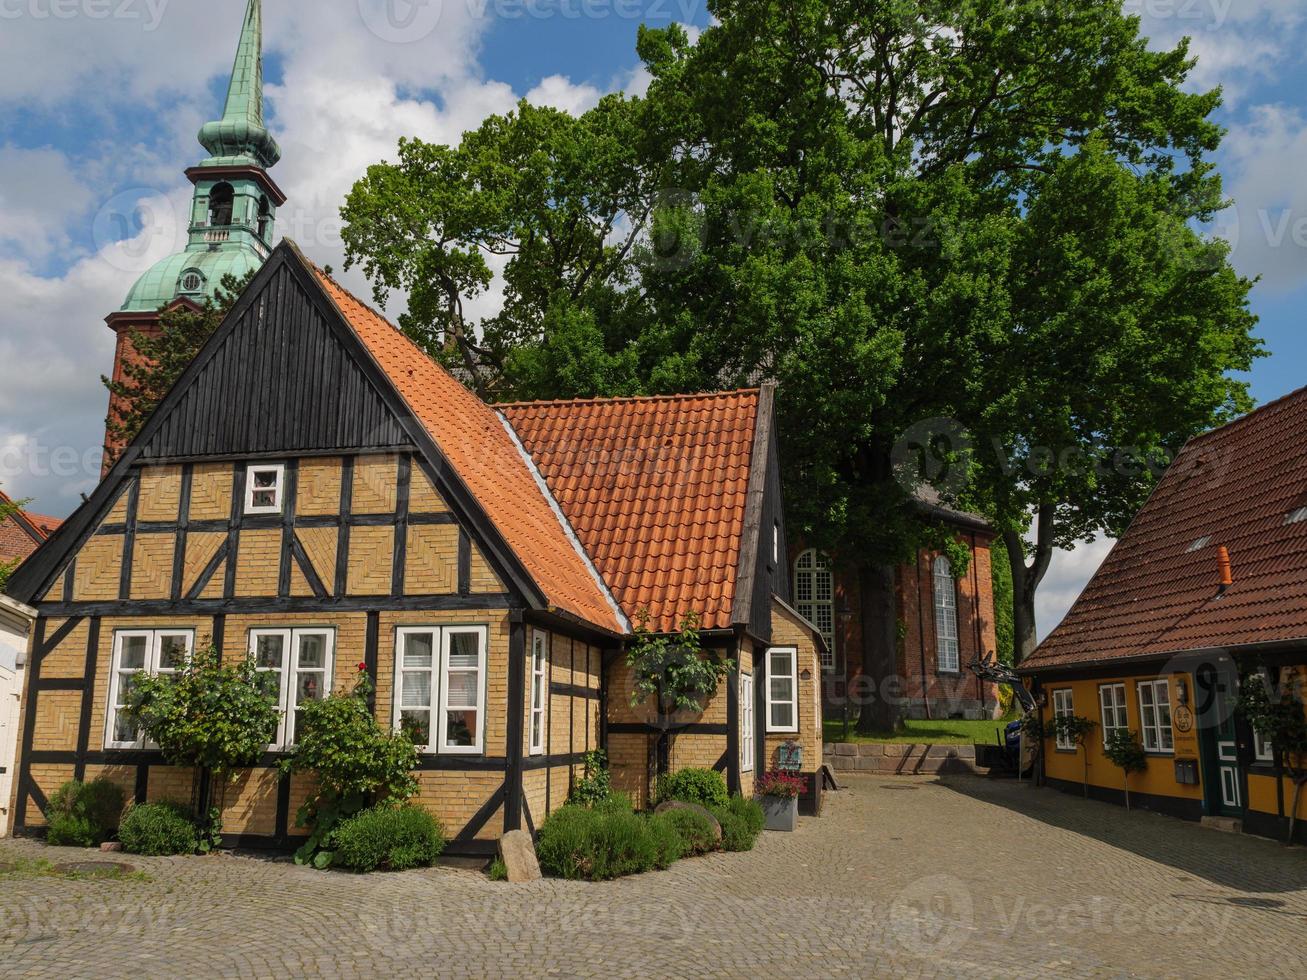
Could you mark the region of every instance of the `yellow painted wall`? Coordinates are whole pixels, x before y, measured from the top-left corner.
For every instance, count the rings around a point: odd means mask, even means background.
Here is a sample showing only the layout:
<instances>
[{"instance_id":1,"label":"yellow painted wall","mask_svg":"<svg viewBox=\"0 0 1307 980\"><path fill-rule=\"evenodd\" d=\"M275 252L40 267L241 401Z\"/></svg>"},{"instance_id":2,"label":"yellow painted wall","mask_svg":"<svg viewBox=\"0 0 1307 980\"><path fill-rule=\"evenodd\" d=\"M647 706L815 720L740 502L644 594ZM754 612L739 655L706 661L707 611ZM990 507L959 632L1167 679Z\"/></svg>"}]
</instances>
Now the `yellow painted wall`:
<instances>
[{"instance_id":1,"label":"yellow painted wall","mask_svg":"<svg viewBox=\"0 0 1307 980\"><path fill-rule=\"evenodd\" d=\"M1088 740L1088 779L1091 784L1120 791L1124 785L1122 771L1108 760L1103 752L1103 732L1099 693L1099 686L1118 683L1125 685L1128 725L1139 735L1142 727L1139 706L1137 682L1160 678L1154 674L1072 681L1046 681L1043 687L1048 699L1044 712L1046 720L1052 718L1054 691L1071 688L1074 714L1094 720L1098 725ZM1181 731L1176 722L1179 689L1177 679L1183 677L1192 697L1194 679L1188 674L1168 674L1175 749L1173 753L1149 755L1147 772L1131 775L1129 785L1131 792L1202 801L1204 785L1182 785L1175 781L1174 760L1178 758L1200 759L1197 722L1188 733ZM1045 770L1048 777L1080 783L1085 777L1085 750L1070 752L1056 749L1054 741L1049 738L1044 744Z\"/></svg>"}]
</instances>

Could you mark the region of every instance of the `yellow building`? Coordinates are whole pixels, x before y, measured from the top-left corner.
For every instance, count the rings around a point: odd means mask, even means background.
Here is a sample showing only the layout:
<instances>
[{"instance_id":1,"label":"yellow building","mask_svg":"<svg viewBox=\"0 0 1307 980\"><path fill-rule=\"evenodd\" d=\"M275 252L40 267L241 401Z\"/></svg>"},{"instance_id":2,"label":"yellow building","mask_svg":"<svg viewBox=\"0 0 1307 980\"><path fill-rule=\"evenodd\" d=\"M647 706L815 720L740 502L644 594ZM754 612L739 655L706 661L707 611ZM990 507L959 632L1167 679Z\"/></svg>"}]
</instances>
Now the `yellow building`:
<instances>
[{"instance_id":1,"label":"yellow building","mask_svg":"<svg viewBox=\"0 0 1307 980\"><path fill-rule=\"evenodd\" d=\"M1043 766L1048 783L1078 792L1086 779L1093 797L1123 800L1124 774L1104 754L1106 739L1113 730L1133 731L1147 753L1147 771L1129 777L1130 800L1137 805L1193 819L1219 819L1255 834L1284 836L1295 793L1290 773L1307 761L1287 756L1253 730L1239 707L1240 686L1254 676L1290 692L1307 677L1307 467L1307 388L1189 442L1063 621L1019 669L1039 692L1044 721L1055 715L1077 715L1097 724L1085 747L1050 738L1044 745ZM1306 798L1299 805L1299 828L1307 814Z\"/></svg>"},{"instance_id":2,"label":"yellow building","mask_svg":"<svg viewBox=\"0 0 1307 980\"><path fill-rule=\"evenodd\" d=\"M137 800L188 799L193 773L170 768L120 709L134 673L175 671L199 645L213 643L229 659L249 657L280 680L282 722L264 760L227 792L223 825L237 844L289 846L295 810L312 789L307 779L280 776L276 762L295 744L296 704L350 686L361 666L376 680L375 715L381 724L409 734L421 753L419 802L437 814L453 838L450 852L487 853L504 830L534 827L565 801L587 750L609 748L616 783L645 800L655 773L694 764L718 768L734 791L750 791L755 771L775 764L782 741L800 742L812 809L818 804L820 635L783 603L789 596L772 389L662 398L486 405L394 328L283 242L93 495L11 579L8 592L36 609L23 699L13 809L15 833L39 832L50 795L67 779L108 775ZM699 616L704 646L734 666L700 716L668 719L630 707L624 655L642 613L654 632L674 632L688 612Z\"/></svg>"}]
</instances>

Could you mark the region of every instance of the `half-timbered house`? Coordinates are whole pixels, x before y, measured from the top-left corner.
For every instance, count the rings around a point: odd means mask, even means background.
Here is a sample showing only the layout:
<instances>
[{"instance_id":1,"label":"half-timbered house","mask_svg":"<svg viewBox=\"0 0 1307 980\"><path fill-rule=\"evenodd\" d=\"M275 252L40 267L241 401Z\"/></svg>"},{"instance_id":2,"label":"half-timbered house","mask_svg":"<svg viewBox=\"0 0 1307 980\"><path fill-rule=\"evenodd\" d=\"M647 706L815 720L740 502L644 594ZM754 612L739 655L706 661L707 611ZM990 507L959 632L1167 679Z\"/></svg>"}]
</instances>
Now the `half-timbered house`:
<instances>
[{"instance_id":1,"label":"half-timbered house","mask_svg":"<svg viewBox=\"0 0 1307 980\"><path fill-rule=\"evenodd\" d=\"M585 751L607 747L618 786L646 802L655 771L691 765L716 766L736 791L750 792L755 771L775 765L785 742L797 743L815 807L820 757L820 635L790 605L772 389L660 398L487 406L383 319L283 242L91 497L13 577L8 591L37 610L26 674L12 810L17 833L39 831L50 794L65 780L106 775L139 800L188 797L193 774L167 766L121 709L134 673L176 671L199 644L215 644L226 658L248 657L278 677L283 720L262 764L242 774L226 795L225 830L240 844L289 846L297 833L293 814L312 786L307 778L282 776L275 763L296 742L296 705L350 685L361 663L376 680L375 713L379 723L408 733L421 750L418 802L438 815L453 839L451 852L486 853L505 829L532 828L565 801ZM631 701L625 657L634 621L647 614L651 630L674 631L686 613L697 613L705 646L735 666L701 715L667 726Z\"/></svg>"}]
</instances>

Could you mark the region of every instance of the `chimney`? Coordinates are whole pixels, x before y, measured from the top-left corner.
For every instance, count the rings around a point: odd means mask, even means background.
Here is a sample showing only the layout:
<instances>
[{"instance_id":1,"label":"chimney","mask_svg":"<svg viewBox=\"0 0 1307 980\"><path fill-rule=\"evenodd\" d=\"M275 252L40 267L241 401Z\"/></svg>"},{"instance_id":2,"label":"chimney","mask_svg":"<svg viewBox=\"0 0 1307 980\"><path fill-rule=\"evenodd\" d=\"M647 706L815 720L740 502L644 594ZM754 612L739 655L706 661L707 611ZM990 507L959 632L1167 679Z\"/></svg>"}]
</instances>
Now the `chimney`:
<instances>
[{"instance_id":1,"label":"chimney","mask_svg":"<svg viewBox=\"0 0 1307 980\"><path fill-rule=\"evenodd\" d=\"M1230 556L1226 546L1219 546L1217 556L1220 579L1219 596L1223 596L1233 583L1232 570Z\"/></svg>"}]
</instances>

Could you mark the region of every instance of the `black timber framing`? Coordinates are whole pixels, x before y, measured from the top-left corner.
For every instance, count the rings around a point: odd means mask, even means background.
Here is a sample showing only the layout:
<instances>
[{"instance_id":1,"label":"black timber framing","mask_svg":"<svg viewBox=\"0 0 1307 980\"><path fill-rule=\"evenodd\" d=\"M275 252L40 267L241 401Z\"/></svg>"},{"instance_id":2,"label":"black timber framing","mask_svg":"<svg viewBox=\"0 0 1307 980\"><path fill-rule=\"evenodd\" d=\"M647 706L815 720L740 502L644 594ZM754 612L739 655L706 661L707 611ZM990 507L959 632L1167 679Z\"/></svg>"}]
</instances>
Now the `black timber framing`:
<instances>
[{"instance_id":1,"label":"black timber framing","mask_svg":"<svg viewBox=\"0 0 1307 980\"><path fill-rule=\"evenodd\" d=\"M89 622L87 645L79 720L74 778L80 781L85 779L86 761L89 747L90 727L94 698L100 636L100 618L92 617Z\"/></svg>"},{"instance_id":2,"label":"black timber framing","mask_svg":"<svg viewBox=\"0 0 1307 980\"><path fill-rule=\"evenodd\" d=\"M402 611L508 609L516 608L513 597L503 593L470 596L440 595L383 596L301 597L245 597L229 599L186 599L175 603L168 600L136 600L131 603L131 616L166 615L212 616L220 613L239 614L318 612ZM39 606L43 614L55 618L67 616L123 616L125 611L122 603L115 601L98 602L48 603Z\"/></svg>"},{"instance_id":3,"label":"black timber framing","mask_svg":"<svg viewBox=\"0 0 1307 980\"><path fill-rule=\"evenodd\" d=\"M727 677L727 743L725 753L726 764L725 769L728 791L732 796L741 792L739 692L741 667L740 662L740 653L744 648L746 640L741 633L733 655L734 665Z\"/></svg>"},{"instance_id":4,"label":"black timber framing","mask_svg":"<svg viewBox=\"0 0 1307 980\"><path fill-rule=\"evenodd\" d=\"M406 454L401 454L397 463L396 486L396 508L394 516L394 538L392 546L392 565L391 590L393 595L403 595L405 591L405 581L411 486L412 457Z\"/></svg>"},{"instance_id":5,"label":"black timber framing","mask_svg":"<svg viewBox=\"0 0 1307 980\"><path fill-rule=\"evenodd\" d=\"M350 531L351 526L348 520L342 520L338 533L334 579L332 594L336 596L344 596L347 590ZM352 512L352 494L355 463L354 458L347 458L342 461L342 465L339 512L343 519Z\"/></svg>"},{"instance_id":6,"label":"black timber framing","mask_svg":"<svg viewBox=\"0 0 1307 980\"><path fill-rule=\"evenodd\" d=\"M19 764L16 776L17 794L13 822L13 828L16 834L25 828L28 797L37 799L38 807L44 809L39 792L31 776L31 757L35 732L37 688L40 678L41 662L47 648L45 636L47 624L46 617L38 615L33 627L31 646L32 653L26 672L27 691L24 700L23 729L21 735Z\"/></svg>"},{"instance_id":7,"label":"black timber framing","mask_svg":"<svg viewBox=\"0 0 1307 980\"><path fill-rule=\"evenodd\" d=\"M134 545L136 534L137 514L139 503L140 480L139 475L130 481L127 494L127 510L121 560L119 598L126 601L131 597L132 573L134 561Z\"/></svg>"},{"instance_id":8,"label":"black timber framing","mask_svg":"<svg viewBox=\"0 0 1307 980\"><path fill-rule=\"evenodd\" d=\"M173 565L170 588L170 597L174 602L182 598L184 583L185 556L187 544L190 501L193 482L193 465L188 463L182 466L178 514L178 525L174 544ZM66 596L65 600L71 600L72 596Z\"/></svg>"},{"instance_id":9,"label":"black timber framing","mask_svg":"<svg viewBox=\"0 0 1307 980\"><path fill-rule=\"evenodd\" d=\"M233 464L232 483L232 497L226 549L227 555L224 570L223 598L230 601L234 595L238 562L241 524L244 514L246 467L239 462Z\"/></svg>"},{"instance_id":10,"label":"black timber framing","mask_svg":"<svg viewBox=\"0 0 1307 980\"><path fill-rule=\"evenodd\" d=\"M510 615L510 631L508 655L506 748L507 764L504 807L504 832L520 829L522 825L523 779L523 750L525 699L525 680L527 649L526 624L520 615Z\"/></svg>"},{"instance_id":11,"label":"black timber framing","mask_svg":"<svg viewBox=\"0 0 1307 980\"><path fill-rule=\"evenodd\" d=\"M281 528L282 533L281 546L279 552L278 597L289 597L291 593L292 566L295 536L295 525L298 491L298 459L292 458L285 463L283 476Z\"/></svg>"},{"instance_id":12,"label":"black timber framing","mask_svg":"<svg viewBox=\"0 0 1307 980\"><path fill-rule=\"evenodd\" d=\"M252 425L265 419L283 420L289 431L248 431L241 438L233 464L233 521L229 530L225 594L228 598L237 558L235 536L243 503L244 462L268 452L271 459L306 454L354 453L408 444L418 448L417 462L450 507L460 524L474 534L493 569L528 608L547 609L546 598L423 424L415 418L402 396L338 309L294 245L284 240L273 254L92 495L11 578L8 592L20 601L33 602L44 593L108 511L139 463L181 459L209 459L225 454L224 446L212 441L191 451L186 445L207 428L199 419L238 415ZM212 388L234 378L240 380L242 399L253 389L258 399L273 397L225 367L231 355L223 349L236 331L244 327L249 335L239 340L241 360L232 363L249 371L273 368L271 328L282 330L277 336L288 338L295 332L320 334L342 350L347 364L368 382L362 388L349 380L350 389L362 397L379 399L387 413L370 420L347 412L329 413L334 422L349 418L348 432L332 430L329 445L303 439L294 426L328 415L304 401L302 411L286 413L276 404L250 404L244 414L227 411L235 401ZM211 366L216 371L207 388L181 408ZM280 364L276 369L293 376L300 366ZM292 331L280 320L282 310L295 325ZM342 476L342 497L351 482ZM342 522L342 537L348 537L348 522ZM335 582L337 595L345 591L344 584ZM339 387L345 382L333 377L331 383Z\"/></svg>"},{"instance_id":13,"label":"black timber framing","mask_svg":"<svg viewBox=\"0 0 1307 980\"><path fill-rule=\"evenodd\" d=\"M377 704L376 693L376 681L378 676L379 660L379 634L380 630L379 611L371 610L366 613L365 656L364 663L367 669L368 676L372 683L367 699L369 712L375 717Z\"/></svg>"}]
</instances>

